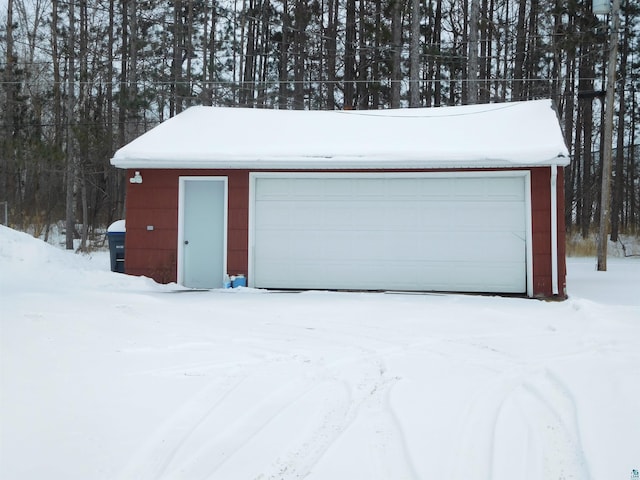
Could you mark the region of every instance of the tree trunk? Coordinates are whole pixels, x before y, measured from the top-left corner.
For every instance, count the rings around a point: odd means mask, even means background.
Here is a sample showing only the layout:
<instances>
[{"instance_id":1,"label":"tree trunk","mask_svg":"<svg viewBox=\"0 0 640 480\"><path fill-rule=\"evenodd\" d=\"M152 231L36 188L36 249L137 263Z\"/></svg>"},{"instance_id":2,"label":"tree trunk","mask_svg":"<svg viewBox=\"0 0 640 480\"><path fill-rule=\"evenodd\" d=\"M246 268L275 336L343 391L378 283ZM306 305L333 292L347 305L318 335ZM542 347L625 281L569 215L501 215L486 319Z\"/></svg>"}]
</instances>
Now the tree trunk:
<instances>
[{"instance_id":1,"label":"tree trunk","mask_svg":"<svg viewBox=\"0 0 640 480\"><path fill-rule=\"evenodd\" d=\"M114 71L113 67L114 57L114 35L115 27L114 23L115 17L115 0L109 0L108 41L107 60L108 58L107 71L107 78L109 83L106 88L106 94L107 110L106 114L107 128L107 147L109 151L114 151L113 122L113 90Z\"/></svg>"},{"instance_id":2,"label":"tree trunk","mask_svg":"<svg viewBox=\"0 0 640 480\"><path fill-rule=\"evenodd\" d=\"M368 73L370 52L367 51L366 44L366 1L360 0L359 4L358 19L359 28L358 41L359 47L357 73L357 101L358 109L365 110L369 108L370 86L368 80Z\"/></svg>"},{"instance_id":3,"label":"tree trunk","mask_svg":"<svg viewBox=\"0 0 640 480\"><path fill-rule=\"evenodd\" d=\"M469 105L478 103L478 73L479 67L478 63L479 13L479 0L471 0L469 21L468 52L468 67L467 78L468 82L467 89L467 97Z\"/></svg>"},{"instance_id":4,"label":"tree trunk","mask_svg":"<svg viewBox=\"0 0 640 480\"><path fill-rule=\"evenodd\" d=\"M463 26L460 32L456 26L453 33L455 50L462 57L467 56L466 61L462 58L456 69L459 69L459 73L452 76L455 77L455 82L460 81L460 92L461 90L460 103L465 106L468 102L468 70L469 64L468 60L469 28L468 26L470 13L469 0L462 0L462 10L464 13L460 22ZM452 101L451 105L456 105L457 101L452 95L451 99ZM454 90L455 83L452 81L452 90Z\"/></svg>"},{"instance_id":5,"label":"tree trunk","mask_svg":"<svg viewBox=\"0 0 640 480\"><path fill-rule=\"evenodd\" d=\"M605 107L603 111L603 131L601 172L599 226L599 230L597 246L597 271L607 271L607 248L611 225L610 220L611 192L612 156L613 139L615 90L619 31L620 25L620 0L613 0L611 8L611 19L610 34L608 44L609 48L607 66Z\"/></svg>"},{"instance_id":6,"label":"tree trunk","mask_svg":"<svg viewBox=\"0 0 640 480\"><path fill-rule=\"evenodd\" d=\"M582 125L583 129L582 134L583 145L582 150L582 168L581 191L582 207L581 230L583 239L588 237L592 219L593 203L593 193L592 154L593 116L593 110L591 101L585 101L582 106Z\"/></svg>"},{"instance_id":7,"label":"tree trunk","mask_svg":"<svg viewBox=\"0 0 640 480\"><path fill-rule=\"evenodd\" d=\"M209 29L209 3L203 3L203 28L201 57L202 65L202 87L200 96L202 104L206 106L212 106L212 85L210 81L211 70L213 69L213 65L209 62L209 48L210 44ZM215 3L212 7L215 8Z\"/></svg>"},{"instance_id":8,"label":"tree trunk","mask_svg":"<svg viewBox=\"0 0 640 480\"><path fill-rule=\"evenodd\" d=\"M637 100L635 83L632 83L630 95L631 103L631 112L635 112L631 116L631 120L628 131L630 137L627 155L627 175L626 190L627 194L626 205L626 223L633 225L640 230L640 214L639 210L640 200L640 186L636 181L640 172L636 172L636 146L633 140L637 131L637 120L640 110Z\"/></svg>"},{"instance_id":9,"label":"tree trunk","mask_svg":"<svg viewBox=\"0 0 640 480\"><path fill-rule=\"evenodd\" d=\"M420 46L420 21L421 17L420 6L420 0L412 0L411 7L411 34L410 57L410 83L409 90L410 94L409 107L420 107L420 55L421 51Z\"/></svg>"},{"instance_id":10,"label":"tree trunk","mask_svg":"<svg viewBox=\"0 0 640 480\"><path fill-rule=\"evenodd\" d=\"M54 142L57 148L61 151L63 139L62 114L62 81L60 71L60 58L58 48L58 13L59 4L58 0L52 0L52 19L50 31L51 37L51 45L53 73L53 91L54 125Z\"/></svg>"},{"instance_id":11,"label":"tree trunk","mask_svg":"<svg viewBox=\"0 0 640 480\"><path fill-rule=\"evenodd\" d=\"M480 57L479 78L481 83L479 86L479 99L480 103L489 103L491 99L491 95L492 83L491 78L493 64L492 60L493 48L493 30L494 0L483 0L481 12L479 20L481 22L480 35Z\"/></svg>"},{"instance_id":12,"label":"tree trunk","mask_svg":"<svg viewBox=\"0 0 640 480\"><path fill-rule=\"evenodd\" d=\"M356 31L356 15L355 0L347 0L346 7L345 45L344 66L344 109L350 109L354 107L355 93L355 88L354 84L355 76L355 53Z\"/></svg>"},{"instance_id":13,"label":"tree trunk","mask_svg":"<svg viewBox=\"0 0 640 480\"><path fill-rule=\"evenodd\" d=\"M582 205L582 214L580 219L581 231L583 238L588 237L593 215L594 182L592 152L593 124L593 107L591 98L580 101L580 108L582 116L582 176L580 184L580 197ZM580 47L580 59L578 85L579 91L592 91L594 87L595 68L591 40L584 34ZM589 28L585 21L580 27L583 32Z\"/></svg>"},{"instance_id":14,"label":"tree trunk","mask_svg":"<svg viewBox=\"0 0 640 480\"><path fill-rule=\"evenodd\" d=\"M182 0L175 0L174 4L173 17L172 57L171 72L170 110L170 118L182 111L180 95L180 88L182 80L181 53L182 41L181 42L182 24Z\"/></svg>"},{"instance_id":15,"label":"tree trunk","mask_svg":"<svg viewBox=\"0 0 640 480\"><path fill-rule=\"evenodd\" d=\"M121 4L122 8L122 42L120 52L121 57L120 66L120 84L118 121L119 135L119 145L123 145L127 143L127 133L126 129L128 105L128 85L127 81L128 75L129 39L128 12L128 0L124 0ZM173 115L174 108L172 103L170 115Z\"/></svg>"},{"instance_id":16,"label":"tree trunk","mask_svg":"<svg viewBox=\"0 0 640 480\"><path fill-rule=\"evenodd\" d=\"M268 56L271 49L270 40L272 37L271 33L269 13L270 9L270 5L269 0L264 0L262 4L261 13L260 48L258 71L258 90L257 94L259 107L264 109L267 105L267 81L269 58Z\"/></svg>"},{"instance_id":17,"label":"tree trunk","mask_svg":"<svg viewBox=\"0 0 640 480\"><path fill-rule=\"evenodd\" d=\"M129 45L128 80L128 86L126 94L127 98L127 117L126 133L129 140L136 138L139 132L137 123L140 117L138 110L137 103L138 91L137 87L138 79L138 47L139 43L138 36L138 7L137 0L127 0L129 3Z\"/></svg>"},{"instance_id":18,"label":"tree trunk","mask_svg":"<svg viewBox=\"0 0 640 480\"><path fill-rule=\"evenodd\" d=\"M288 60L289 38L289 25L288 0L282 0L282 33L280 45L279 78L279 86L278 101L280 109L286 109L288 105Z\"/></svg>"},{"instance_id":19,"label":"tree trunk","mask_svg":"<svg viewBox=\"0 0 640 480\"><path fill-rule=\"evenodd\" d=\"M77 134L79 138L79 154L77 172L79 172L81 187L82 223L80 249L82 251L86 251L88 238L89 224L90 223L86 182L86 170L89 159L89 119L88 78L89 74L88 69L88 23L87 0L79 0L80 9L79 24L80 28L79 43L79 61L80 65L79 80L79 105L81 124L77 128Z\"/></svg>"},{"instance_id":20,"label":"tree trunk","mask_svg":"<svg viewBox=\"0 0 640 480\"><path fill-rule=\"evenodd\" d=\"M218 21L216 6L217 6L217 0L212 0L211 7L211 28L209 38L210 45L209 49L208 66L209 64L207 80L208 78L208 84L210 105L214 105L214 100L217 99L217 87L214 83L217 75L217 69L215 62L217 51L216 40L216 36Z\"/></svg>"},{"instance_id":21,"label":"tree trunk","mask_svg":"<svg viewBox=\"0 0 640 480\"><path fill-rule=\"evenodd\" d=\"M381 83L380 72L380 67L382 62L381 57L380 50L382 43L381 37L382 35L382 0L375 0L375 20L374 43L374 52L372 56L372 88L372 109L379 109L381 101L380 96Z\"/></svg>"},{"instance_id":22,"label":"tree trunk","mask_svg":"<svg viewBox=\"0 0 640 480\"><path fill-rule=\"evenodd\" d=\"M0 151L0 170L2 174L0 181L0 201L9 202L9 180L14 162L15 158L15 150L14 137L16 136L15 113L17 97L17 87L16 80L14 76L15 69L14 42L13 0L8 0L7 5L6 38L6 61L4 70L3 81L5 85L6 97L6 102L4 108L3 122L5 125L5 130L0 138L0 144L3 148ZM4 216L5 208L8 208L6 203L0 213L2 216L2 223L5 222Z\"/></svg>"},{"instance_id":23,"label":"tree trunk","mask_svg":"<svg viewBox=\"0 0 640 480\"><path fill-rule=\"evenodd\" d=\"M539 5L538 0L530 0L530 7L528 27L526 60L524 68L521 92L521 100L529 99L535 96L535 93L538 88L538 82L531 82L532 79L539 79L538 66L537 64L538 60L536 53L539 41L538 34L538 16Z\"/></svg>"},{"instance_id":24,"label":"tree trunk","mask_svg":"<svg viewBox=\"0 0 640 480\"><path fill-rule=\"evenodd\" d=\"M295 54L294 63L294 108L300 110L304 109L304 96L305 62L305 52L307 48L307 37L305 31L307 27L307 11L306 0L296 0L295 8L294 47Z\"/></svg>"},{"instance_id":25,"label":"tree trunk","mask_svg":"<svg viewBox=\"0 0 640 480\"><path fill-rule=\"evenodd\" d=\"M73 129L75 124L74 120L75 98L75 10L75 0L69 0L69 6L68 57L68 73L67 110L66 115L67 119L66 132L66 234L65 241L66 249L73 250L73 243L75 227L75 214L74 195L76 171L75 158L75 151L74 144L75 142Z\"/></svg>"},{"instance_id":26,"label":"tree trunk","mask_svg":"<svg viewBox=\"0 0 640 480\"><path fill-rule=\"evenodd\" d=\"M193 26L193 6L194 8L193 0L188 0L187 5L187 28L185 45L185 49L183 54L183 58L186 57L186 71L185 86L186 108L190 107L192 104L193 92L192 61L194 49L193 44L193 35L194 31Z\"/></svg>"},{"instance_id":27,"label":"tree trunk","mask_svg":"<svg viewBox=\"0 0 640 480\"><path fill-rule=\"evenodd\" d=\"M15 123L16 117L15 113L17 105L17 80L15 77L15 67L14 39L13 0L7 0L7 7L6 34L6 62L4 70L4 82L6 85L6 101L4 115L4 120L9 134L4 137L8 140L16 135L16 127Z\"/></svg>"},{"instance_id":28,"label":"tree trunk","mask_svg":"<svg viewBox=\"0 0 640 480\"><path fill-rule=\"evenodd\" d=\"M625 91L625 85L627 78L628 36L628 12L626 16L624 35L620 52L620 63L618 80L619 102L616 151L615 160L615 175L613 183L611 214L611 242L617 242L620 231L620 224L623 213L624 179L624 168L625 157L624 153L625 131L626 102Z\"/></svg>"},{"instance_id":29,"label":"tree trunk","mask_svg":"<svg viewBox=\"0 0 640 480\"><path fill-rule=\"evenodd\" d=\"M523 86L524 68L526 40L526 32L525 28L526 10L527 0L519 0L516 39L515 56L513 72L512 96L513 100L522 100L524 87Z\"/></svg>"},{"instance_id":30,"label":"tree trunk","mask_svg":"<svg viewBox=\"0 0 640 480\"><path fill-rule=\"evenodd\" d=\"M400 108L401 86L402 77L401 66L402 40L402 0L392 0L393 3L392 8L392 50L391 95L391 108Z\"/></svg>"},{"instance_id":31,"label":"tree trunk","mask_svg":"<svg viewBox=\"0 0 640 480\"><path fill-rule=\"evenodd\" d=\"M241 106L253 106L254 94L254 76L255 52L256 22L252 14L247 17L246 28L246 40L244 62L244 66L242 72L242 85L240 91L240 97L239 101ZM245 9L245 16L249 12L254 12L254 0L249 0L249 8L248 12Z\"/></svg>"},{"instance_id":32,"label":"tree trunk","mask_svg":"<svg viewBox=\"0 0 640 480\"><path fill-rule=\"evenodd\" d=\"M435 60L435 66L434 79L435 83L434 92L434 106L439 107L442 101L442 85L441 81L442 73L442 56L439 54ZM434 20L434 32L435 30L434 42L438 52L441 52L442 30L442 0L436 0L436 10Z\"/></svg>"}]
</instances>

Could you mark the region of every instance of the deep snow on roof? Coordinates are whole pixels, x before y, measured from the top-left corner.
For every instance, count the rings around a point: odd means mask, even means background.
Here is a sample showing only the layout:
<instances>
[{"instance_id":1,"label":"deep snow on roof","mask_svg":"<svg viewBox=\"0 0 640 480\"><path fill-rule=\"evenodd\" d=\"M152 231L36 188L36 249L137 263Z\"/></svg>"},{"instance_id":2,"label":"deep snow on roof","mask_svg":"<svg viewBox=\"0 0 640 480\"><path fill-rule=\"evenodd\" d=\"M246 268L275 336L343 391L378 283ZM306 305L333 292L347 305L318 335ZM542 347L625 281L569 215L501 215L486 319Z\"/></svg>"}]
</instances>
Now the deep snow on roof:
<instances>
[{"instance_id":1,"label":"deep snow on roof","mask_svg":"<svg viewBox=\"0 0 640 480\"><path fill-rule=\"evenodd\" d=\"M569 158L556 113L550 100L450 107L354 111L299 111L197 106L190 108L149 131L117 151L110 162L120 168L294 168L298 169L488 167L530 166L555 164L567 165Z\"/></svg>"}]
</instances>

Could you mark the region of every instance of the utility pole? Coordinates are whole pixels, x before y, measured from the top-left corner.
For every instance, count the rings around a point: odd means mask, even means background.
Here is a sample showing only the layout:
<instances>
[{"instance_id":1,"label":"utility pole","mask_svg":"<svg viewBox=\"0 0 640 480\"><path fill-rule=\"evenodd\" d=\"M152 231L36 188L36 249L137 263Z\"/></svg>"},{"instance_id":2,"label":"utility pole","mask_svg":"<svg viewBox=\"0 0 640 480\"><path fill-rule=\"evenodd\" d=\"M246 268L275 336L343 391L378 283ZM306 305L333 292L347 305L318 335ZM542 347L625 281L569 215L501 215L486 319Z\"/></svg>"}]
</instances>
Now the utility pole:
<instances>
[{"instance_id":1,"label":"utility pole","mask_svg":"<svg viewBox=\"0 0 640 480\"><path fill-rule=\"evenodd\" d=\"M614 100L616 77L616 64L618 48L618 33L620 25L619 13L620 5L620 0L612 0L611 19L609 43L609 53L607 73L607 82L605 102L605 115L603 155L601 200L599 234L597 248L597 271L607 271L607 247L610 223L611 185L612 163L613 126L614 112Z\"/></svg>"},{"instance_id":2,"label":"utility pole","mask_svg":"<svg viewBox=\"0 0 640 480\"><path fill-rule=\"evenodd\" d=\"M70 0L68 6L69 23L68 38L69 47L68 58L68 82L66 122L66 190L66 233L65 242L67 250L73 250L73 243L75 227L75 213L74 196L76 168L75 164L74 133L73 129L74 125L75 84L75 8L74 10L76 0Z\"/></svg>"}]
</instances>

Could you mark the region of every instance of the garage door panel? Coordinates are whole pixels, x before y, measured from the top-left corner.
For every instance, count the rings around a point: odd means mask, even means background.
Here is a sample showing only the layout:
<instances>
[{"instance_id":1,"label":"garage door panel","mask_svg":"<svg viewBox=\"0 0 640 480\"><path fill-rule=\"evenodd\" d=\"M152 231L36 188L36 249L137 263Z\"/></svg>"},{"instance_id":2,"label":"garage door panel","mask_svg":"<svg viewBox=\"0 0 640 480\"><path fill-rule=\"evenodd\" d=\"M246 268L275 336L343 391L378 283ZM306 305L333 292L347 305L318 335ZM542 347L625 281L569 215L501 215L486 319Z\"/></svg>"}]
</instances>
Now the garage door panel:
<instances>
[{"instance_id":1,"label":"garage door panel","mask_svg":"<svg viewBox=\"0 0 640 480\"><path fill-rule=\"evenodd\" d=\"M449 259L458 259L464 262L476 261L480 258L486 269L487 264L495 265L502 262L506 259L523 259L525 255L525 244L518 238L510 234L498 235L492 235L488 233L477 233L471 237L467 237L451 240L451 248L449 252ZM442 256L446 254L443 248Z\"/></svg>"},{"instance_id":2,"label":"garage door panel","mask_svg":"<svg viewBox=\"0 0 640 480\"><path fill-rule=\"evenodd\" d=\"M454 195L453 189L454 183L453 179L447 178L443 178L436 182L432 182L427 185L420 179L415 180L420 183L420 192L419 197L431 201L446 201Z\"/></svg>"},{"instance_id":3,"label":"garage door panel","mask_svg":"<svg viewBox=\"0 0 640 480\"><path fill-rule=\"evenodd\" d=\"M494 202L484 204L472 203L467 203L459 204L457 209L445 209L447 215L440 224L441 227L451 228L455 231L512 231L517 228L520 232L525 232L525 220L523 217L523 203L515 204L509 203L505 204L501 204ZM424 221L429 222L428 218Z\"/></svg>"},{"instance_id":4,"label":"garage door panel","mask_svg":"<svg viewBox=\"0 0 640 480\"><path fill-rule=\"evenodd\" d=\"M307 229L317 225L318 220L318 216L314 214L312 210L308 209L305 210L303 206L299 204L292 204L288 202L277 201L279 202L267 202L259 206L256 210L256 229L272 229L276 230L289 229Z\"/></svg>"},{"instance_id":5,"label":"garage door panel","mask_svg":"<svg viewBox=\"0 0 640 480\"><path fill-rule=\"evenodd\" d=\"M277 263L264 265L272 271L269 275L255 278L257 282L270 282L272 288L317 289L378 290L390 290L388 280L390 269L396 268L398 264L390 265L386 263L356 262L349 264L338 262L328 262L321 264L314 262L301 262L294 267ZM424 290L443 291L490 292L521 293L525 286L521 278L521 269L519 265L506 264L495 266L499 273L494 279L481 284L473 280L487 267L483 264L457 263L448 263L436 261L431 263L425 262L412 262L402 266L402 275L394 279L393 290L419 291ZM291 277L300 277L296 284L291 283ZM327 284L327 278L331 278L331 283Z\"/></svg>"},{"instance_id":6,"label":"garage door panel","mask_svg":"<svg viewBox=\"0 0 640 480\"><path fill-rule=\"evenodd\" d=\"M290 218L295 206L290 204L289 202L266 202L262 202L257 204L255 212L256 229L261 230L267 228L279 229L280 228L289 227L291 224Z\"/></svg>"},{"instance_id":7,"label":"garage door panel","mask_svg":"<svg viewBox=\"0 0 640 480\"><path fill-rule=\"evenodd\" d=\"M485 180L485 194L488 201L498 198L502 200L521 201L525 201L525 192L523 187L522 189L523 181L514 181L514 179L510 177L505 177L503 178L493 178Z\"/></svg>"},{"instance_id":8,"label":"garage door panel","mask_svg":"<svg viewBox=\"0 0 640 480\"><path fill-rule=\"evenodd\" d=\"M264 201L284 199L289 199L293 191L294 186L288 179L280 178L272 178L267 182L260 182L256 184L255 195L256 199L260 201Z\"/></svg>"},{"instance_id":9,"label":"garage door panel","mask_svg":"<svg viewBox=\"0 0 640 480\"><path fill-rule=\"evenodd\" d=\"M367 208L365 203L361 202L355 202L351 204L351 208L346 209L343 202L328 202L322 216L318 220L323 228L329 230L339 229L340 230L357 230L363 228L376 226L379 222L380 218L375 216L374 212ZM312 216L314 212L307 212L306 215Z\"/></svg>"},{"instance_id":10,"label":"garage door panel","mask_svg":"<svg viewBox=\"0 0 640 480\"><path fill-rule=\"evenodd\" d=\"M398 236L391 248L381 253L382 257L391 261L395 260L402 261L444 261L449 263L456 262L465 262L476 261L479 257L483 259L483 263L492 262L501 262L505 257L509 258L520 257L525 247L524 242L510 234L501 236L479 233L471 237L467 235L452 235L447 232L429 233L429 238L425 239L423 232L416 232L405 235ZM496 244L496 240L500 241L500 244Z\"/></svg>"},{"instance_id":11,"label":"garage door panel","mask_svg":"<svg viewBox=\"0 0 640 480\"><path fill-rule=\"evenodd\" d=\"M354 196L359 199L370 200L381 199L385 198L386 194L386 188L381 188L380 182L375 179L363 179L363 181L357 183L354 188Z\"/></svg>"},{"instance_id":12,"label":"garage door panel","mask_svg":"<svg viewBox=\"0 0 640 480\"><path fill-rule=\"evenodd\" d=\"M468 178L444 177L400 178L368 177L335 177L301 178L293 176L280 178L260 177L255 178L253 213L253 278L255 287L276 288L395 289L414 290L522 292L526 291L525 177L494 177L472 176Z\"/></svg>"},{"instance_id":13,"label":"garage door panel","mask_svg":"<svg viewBox=\"0 0 640 480\"><path fill-rule=\"evenodd\" d=\"M487 177L482 179L471 177L464 178L460 177L452 179L452 183L448 185L451 193L450 198L454 201L492 201L495 199L519 201L524 201L524 190L521 182L514 181L514 177Z\"/></svg>"}]
</instances>

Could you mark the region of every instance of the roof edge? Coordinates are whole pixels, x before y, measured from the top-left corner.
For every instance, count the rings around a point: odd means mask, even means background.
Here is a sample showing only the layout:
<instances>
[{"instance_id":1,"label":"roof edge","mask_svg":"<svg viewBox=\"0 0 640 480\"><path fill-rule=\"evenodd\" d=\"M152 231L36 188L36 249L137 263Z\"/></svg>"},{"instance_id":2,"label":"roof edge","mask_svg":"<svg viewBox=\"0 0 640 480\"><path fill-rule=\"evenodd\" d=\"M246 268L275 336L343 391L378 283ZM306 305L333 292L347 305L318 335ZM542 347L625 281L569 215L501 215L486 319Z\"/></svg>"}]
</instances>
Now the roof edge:
<instances>
[{"instance_id":1,"label":"roof edge","mask_svg":"<svg viewBox=\"0 0 640 480\"><path fill-rule=\"evenodd\" d=\"M344 158L331 160L324 158L314 161L310 159L301 162L296 159L215 160L199 161L171 161L136 159L111 159L111 164L117 168L124 169L200 169L241 170L248 169L263 170L267 169L306 170L369 170L392 169L396 170L407 169L423 169L428 170L445 168L449 169L490 168L522 168L543 167L555 165L561 167L569 166L570 158L560 154L559 156L539 161L517 162L498 159L474 160L438 161L410 160L394 160L350 159Z\"/></svg>"}]
</instances>

